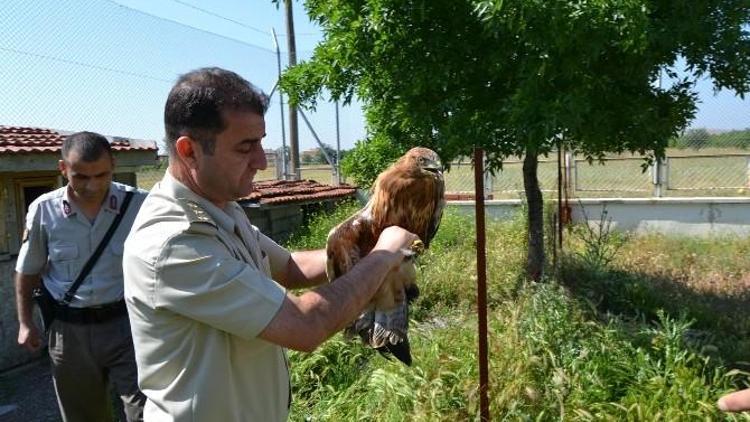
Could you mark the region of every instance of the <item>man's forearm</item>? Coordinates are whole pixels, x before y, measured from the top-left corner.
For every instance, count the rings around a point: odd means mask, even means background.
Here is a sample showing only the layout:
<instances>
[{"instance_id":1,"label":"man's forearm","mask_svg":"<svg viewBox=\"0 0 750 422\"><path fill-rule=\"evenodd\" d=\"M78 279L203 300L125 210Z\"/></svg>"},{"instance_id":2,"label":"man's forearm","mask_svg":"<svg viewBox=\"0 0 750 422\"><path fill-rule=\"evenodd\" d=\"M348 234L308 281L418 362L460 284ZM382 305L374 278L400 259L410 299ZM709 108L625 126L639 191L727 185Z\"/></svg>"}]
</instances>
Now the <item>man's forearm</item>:
<instances>
[{"instance_id":1,"label":"man's forearm","mask_svg":"<svg viewBox=\"0 0 750 422\"><path fill-rule=\"evenodd\" d=\"M314 309L328 333L334 333L342 329L358 316L376 293L388 272L395 268L399 262L403 259L403 255L398 255L383 251L378 251L370 254L357 263L351 270L331 283L319 287L301 296L302 301L309 300L315 304Z\"/></svg>"},{"instance_id":2,"label":"man's forearm","mask_svg":"<svg viewBox=\"0 0 750 422\"><path fill-rule=\"evenodd\" d=\"M260 334L259 338L296 350L310 352L316 348L329 337L355 319L377 291L388 272L395 267L403 258L403 254L384 251L372 252L360 261L347 273L330 283L309 291L298 297L288 294L277 314Z\"/></svg>"},{"instance_id":3,"label":"man's forearm","mask_svg":"<svg viewBox=\"0 0 750 422\"><path fill-rule=\"evenodd\" d=\"M280 309L259 335L261 339L296 350L309 352L313 350L334 333L342 329L357 317L377 292L388 273L400 265L406 255L405 249L419 237L399 227L392 226L383 230L374 249L346 273L332 282L319 287L300 296L287 293Z\"/></svg>"},{"instance_id":4,"label":"man's forearm","mask_svg":"<svg viewBox=\"0 0 750 422\"><path fill-rule=\"evenodd\" d=\"M30 325L33 321L33 306L32 293L34 288L41 286L41 279L39 275L30 275L18 273L15 273L15 287L18 319L21 324Z\"/></svg>"},{"instance_id":5,"label":"man's forearm","mask_svg":"<svg viewBox=\"0 0 750 422\"><path fill-rule=\"evenodd\" d=\"M294 252L291 257L287 266L286 279L284 285L289 289L307 288L317 286L328 281L326 274L326 252L324 248L319 250L305 251Z\"/></svg>"}]
</instances>

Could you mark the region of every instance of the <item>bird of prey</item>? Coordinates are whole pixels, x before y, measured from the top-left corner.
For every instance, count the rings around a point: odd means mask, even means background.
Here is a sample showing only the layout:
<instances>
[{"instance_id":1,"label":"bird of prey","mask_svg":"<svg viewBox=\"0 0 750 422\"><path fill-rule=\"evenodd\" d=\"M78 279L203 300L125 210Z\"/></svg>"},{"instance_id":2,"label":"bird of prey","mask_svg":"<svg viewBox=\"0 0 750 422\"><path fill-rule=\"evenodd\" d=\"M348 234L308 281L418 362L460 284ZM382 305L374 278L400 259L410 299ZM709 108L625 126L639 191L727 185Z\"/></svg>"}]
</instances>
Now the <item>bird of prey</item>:
<instances>
[{"instance_id":1,"label":"bird of prey","mask_svg":"<svg viewBox=\"0 0 750 422\"><path fill-rule=\"evenodd\" d=\"M438 228L445 203L443 169L438 155L428 148L414 147L376 178L370 199L366 206L330 231L327 242L327 277L332 280L344 274L373 249L381 232L389 226L399 226L419 236L421 240L416 242L407 253L408 257L398 269L390 272L371 302L358 319L344 330L347 337L359 336L363 341L387 357L391 354L407 365L411 365L411 354L407 335L408 325L408 305L419 293L416 283L416 270L413 257L428 247Z\"/></svg>"}]
</instances>

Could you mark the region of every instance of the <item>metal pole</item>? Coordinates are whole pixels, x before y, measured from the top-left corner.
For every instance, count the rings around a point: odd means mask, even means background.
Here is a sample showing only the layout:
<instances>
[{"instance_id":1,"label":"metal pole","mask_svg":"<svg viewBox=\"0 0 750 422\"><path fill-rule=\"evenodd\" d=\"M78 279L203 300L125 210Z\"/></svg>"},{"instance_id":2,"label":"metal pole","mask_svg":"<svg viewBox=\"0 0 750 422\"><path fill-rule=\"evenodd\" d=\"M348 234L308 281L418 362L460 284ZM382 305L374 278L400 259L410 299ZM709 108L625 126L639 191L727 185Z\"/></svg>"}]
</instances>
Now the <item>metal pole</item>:
<instances>
[{"instance_id":1,"label":"metal pole","mask_svg":"<svg viewBox=\"0 0 750 422\"><path fill-rule=\"evenodd\" d=\"M290 104L289 108L290 153L291 168L290 171L294 180L301 179L300 168L299 143L297 113L297 107ZM289 60L289 67L296 65L296 47L292 8L292 0L285 0L287 37Z\"/></svg>"},{"instance_id":2,"label":"metal pole","mask_svg":"<svg viewBox=\"0 0 750 422\"><path fill-rule=\"evenodd\" d=\"M281 125L282 141L281 167L282 171L282 179L286 181L288 175L286 152L286 137L285 124L284 109L283 94L281 90L279 92ZM277 57L277 64L278 80L280 81L282 69L281 66L281 57L279 45L277 40L277 36L273 27L271 30Z\"/></svg>"},{"instance_id":3,"label":"metal pole","mask_svg":"<svg viewBox=\"0 0 750 422\"><path fill-rule=\"evenodd\" d=\"M488 367L487 298L486 273L486 241L485 218L484 189L484 152L482 148L475 147L474 153L475 173L475 205L477 248L477 295L479 347L479 363L480 383L479 387L480 399L480 417L482 422L490 420L488 390L489 390Z\"/></svg>"},{"instance_id":4,"label":"metal pole","mask_svg":"<svg viewBox=\"0 0 750 422\"><path fill-rule=\"evenodd\" d=\"M306 124L312 135L318 144L324 157L330 166L334 166L333 160L328 153L324 145L315 131L313 127L309 121L305 113L301 110L298 111L303 120Z\"/></svg>"},{"instance_id":5,"label":"metal pole","mask_svg":"<svg viewBox=\"0 0 750 422\"><path fill-rule=\"evenodd\" d=\"M558 141L558 170L558 197L557 230L557 238L558 242L557 247L562 253L563 233L562 227L563 225L563 217L562 219L563 211L562 193L563 187L563 173L562 169L563 165L562 142Z\"/></svg>"},{"instance_id":6,"label":"metal pole","mask_svg":"<svg viewBox=\"0 0 750 422\"><path fill-rule=\"evenodd\" d=\"M340 132L339 109L339 103L337 99L335 102L335 112L336 134L336 158L335 162L336 180L336 185L341 185L340 160Z\"/></svg>"}]
</instances>

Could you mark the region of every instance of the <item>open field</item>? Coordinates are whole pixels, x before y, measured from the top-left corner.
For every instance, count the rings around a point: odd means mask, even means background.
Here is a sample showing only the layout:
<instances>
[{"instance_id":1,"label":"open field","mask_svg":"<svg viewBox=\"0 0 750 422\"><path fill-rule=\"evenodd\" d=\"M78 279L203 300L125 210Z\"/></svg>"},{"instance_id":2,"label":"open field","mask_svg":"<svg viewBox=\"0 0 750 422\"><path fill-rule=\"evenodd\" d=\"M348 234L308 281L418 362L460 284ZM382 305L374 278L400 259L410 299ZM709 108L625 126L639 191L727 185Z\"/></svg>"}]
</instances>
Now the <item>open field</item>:
<instances>
[{"instance_id":1,"label":"open field","mask_svg":"<svg viewBox=\"0 0 750 422\"><path fill-rule=\"evenodd\" d=\"M138 187L146 190L150 190L152 186L162 178L167 165L162 166L144 167L137 173ZM329 166L303 166L301 169L301 175L303 179L310 179L321 183L330 184L333 182L331 170ZM255 178L256 181L276 180L276 171L275 167L270 166L262 171L258 172Z\"/></svg>"},{"instance_id":2,"label":"open field","mask_svg":"<svg viewBox=\"0 0 750 422\"><path fill-rule=\"evenodd\" d=\"M723 416L713 406L719 395L746 384L750 341L750 296L750 239L731 238L697 239L657 236L635 237L615 234L607 242L585 245L583 228L573 228L568 234L565 259L559 274L539 284L529 284L522 279L525 231L522 219L503 223L493 222L488 225L488 272L490 343L490 410L496 420L750 420L747 416ZM451 214L445 216L430 250L420 259L419 283L422 296L413 304L411 337L414 365L408 368L337 335L312 354L291 352L293 392L292 421L376 420L385 421L475 420L478 416L474 244L473 221ZM311 223L308 233L291 240L291 248L320 248L330 227L353 211L349 208ZM596 258L601 255L614 256L612 262Z\"/></svg>"},{"instance_id":3,"label":"open field","mask_svg":"<svg viewBox=\"0 0 750 422\"><path fill-rule=\"evenodd\" d=\"M667 151L668 188L664 196L750 196L750 179L748 171L749 156L748 151L723 149L689 150L671 150ZM571 176L574 189L571 193L573 197L648 197L653 195L654 187L650 170L643 172L643 160L632 156L621 156L605 160L603 164L596 161L590 164L582 158L577 158ZM522 162L510 159L492 179L493 195L496 199L505 198L516 199L523 193ZM447 191L473 191L473 168L470 162L463 162L458 164L454 163L446 174ZM557 190L557 160L541 158L538 169L538 178L542 189L552 192ZM710 156L723 153L725 156Z\"/></svg>"},{"instance_id":4,"label":"open field","mask_svg":"<svg viewBox=\"0 0 750 422\"><path fill-rule=\"evenodd\" d=\"M748 165L750 158L749 151L722 149L685 150L669 149L668 154L668 187L664 196L729 196L750 197L750 174ZM627 155L608 159L603 164L596 162L590 164L580 157L575 160L576 166L571 175L575 189L571 193L573 197L651 197L654 193L651 171L642 172L643 159ZM494 199L516 199L523 196L522 163L516 160L508 160L492 180ZM452 164L445 176L447 192L473 191L473 169L469 161ZM557 183L557 160L541 158L538 169L538 177L542 188L546 195L556 195ZM302 166L301 173L302 179L310 179L327 184L334 183L330 166ZM148 190L163 174L165 167L142 168L138 175L138 186ZM256 180L275 180L276 168L270 167L256 175ZM714 156L721 153L725 156Z\"/></svg>"}]
</instances>

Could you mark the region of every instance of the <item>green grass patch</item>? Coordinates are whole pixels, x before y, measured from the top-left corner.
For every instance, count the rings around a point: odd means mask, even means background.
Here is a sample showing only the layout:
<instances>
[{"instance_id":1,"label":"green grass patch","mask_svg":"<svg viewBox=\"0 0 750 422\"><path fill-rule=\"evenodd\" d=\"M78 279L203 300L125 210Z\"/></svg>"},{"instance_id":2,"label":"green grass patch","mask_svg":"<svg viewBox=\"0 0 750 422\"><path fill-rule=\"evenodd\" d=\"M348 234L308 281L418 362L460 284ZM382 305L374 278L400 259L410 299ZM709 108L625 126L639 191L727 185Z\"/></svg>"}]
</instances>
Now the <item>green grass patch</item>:
<instances>
[{"instance_id":1,"label":"green grass patch","mask_svg":"<svg viewBox=\"0 0 750 422\"><path fill-rule=\"evenodd\" d=\"M585 259L587 247L576 234L570 234L561 278L534 285L523 280L525 228L522 218L487 224L490 345L490 386L491 414L498 420L749 420L743 416L719 414L714 405L719 396L744 384L749 378L730 368L741 367L740 359L747 354L747 316L733 312L748 308L742 289L730 285L746 278L748 240L727 238L702 240L649 236L643 237L611 236L607 241L618 251L610 262L595 265ZM470 218L447 212L430 249L419 261L419 283L422 294L412 307L411 341L414 364L408 368L337 334L313 354L290 352L294 400L290 420L331 421L347 420L388 421L478 420L478 376L474 223ZM337 209L333 215L316 215L306 231L294 237L288 245L293 249L323 248L328 230L359 208L355 203Z\"/></svg>"}]
</instances>

